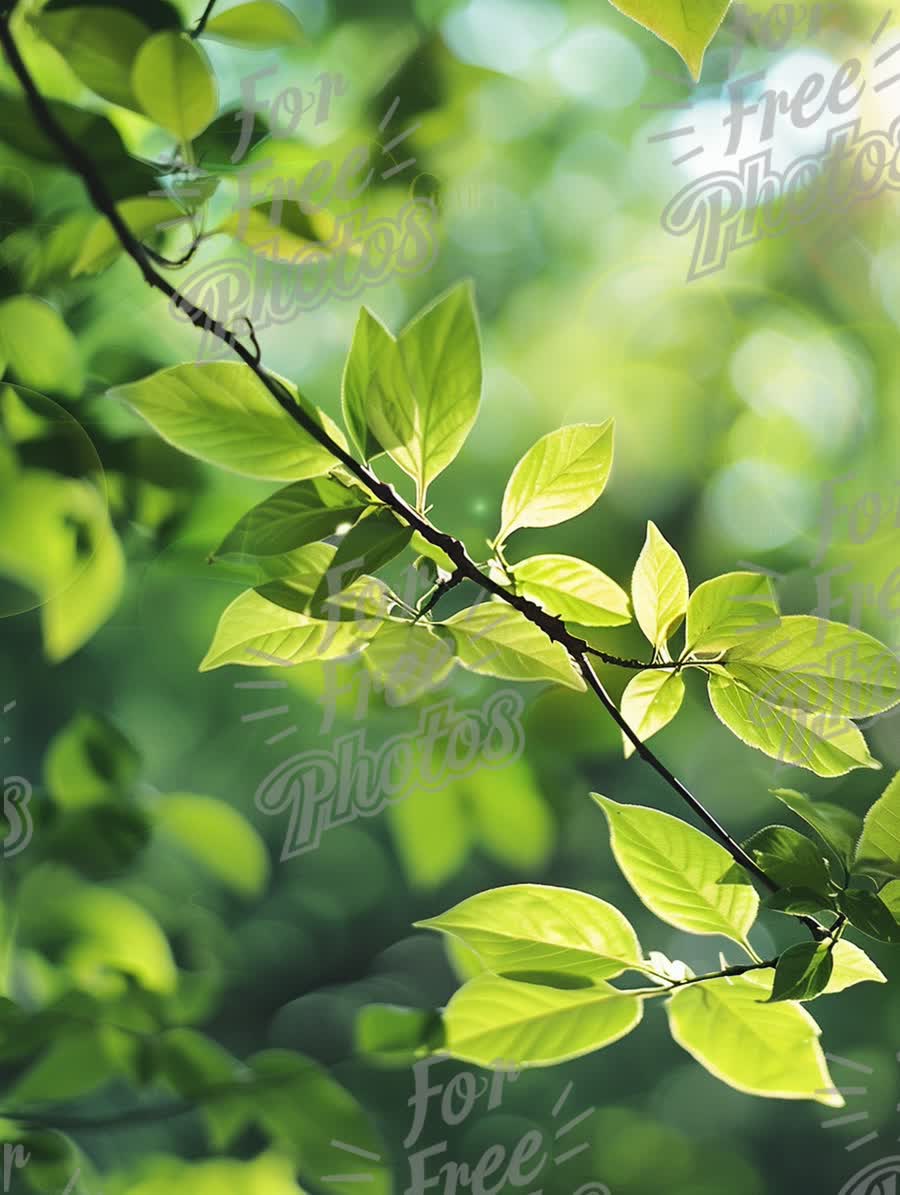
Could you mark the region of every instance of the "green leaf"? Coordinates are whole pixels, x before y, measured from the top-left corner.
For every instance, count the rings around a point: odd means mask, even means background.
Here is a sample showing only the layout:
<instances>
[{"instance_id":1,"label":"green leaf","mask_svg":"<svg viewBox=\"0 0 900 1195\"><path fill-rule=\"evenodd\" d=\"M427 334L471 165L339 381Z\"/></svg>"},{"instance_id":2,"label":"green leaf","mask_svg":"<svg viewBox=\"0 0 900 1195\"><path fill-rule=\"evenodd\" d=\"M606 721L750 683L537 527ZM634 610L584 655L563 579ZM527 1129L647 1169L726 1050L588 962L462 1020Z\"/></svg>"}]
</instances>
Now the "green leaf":
<instances>
[{"instance_id":1,"label":"green leaf","mask_svg":"<svg viewBox=\"0 0 900 1195\"><path fill-rule=\"evenodd\" d=\"M415 888L429 890L437 888L458 872L468 858L473 842L472 828L458 789L454 784L430 791L416 786L401 800L388 806L388 816L396 850L402 861L404 873Z\"/></svg>"},{"instance_id":2,"label":"green leaf","mask_svg":"<svg viewBox=\"0 0 900 1195\"><path fill-rule=\"evenodd\" d=\"M612 847L616 861L629 883L646 906L664 921L688 932L698 934L722 934L746 947L748 933L755 920L759 901L755 889L725 849L699 831L670 815L648 808L618 804L608 798L592 794L605 813L609 823Z\"/></svg>"},{"instance_id":3,"label":"green leaf","mask_svg":"<svg viewBox=\"0 0 900 1195\"><path fill-rule=\"evenodd\" d=\"M439 569L448 575L453 573L455 566L450 557L440 548L432 544L418 532L414 532L411 543L412 547L421 556L437 565Z\"/></svg>"},{"instance_id":4,"label":"green leaf","mask_svg":"<svg viewBox=\"0 0 900 1195\"><path fill-rule=\"evenodd\" d=\"M508 867L530 871L547 863L555 844L555 825L547 803L526 760L519 753L521 743L515 743L511 749L509 761L501 767L474 771L461 780L460 787L481 850ZM510 833L509 810L515 808L515 833Z\"/></svg>"},{"instance_id":5,"label":"green leaf","mask_svg":"<svg viewBox=\"0 0 900 1195\"><path fill-rule=\"evenodd\" d=\"M799 765L825 777L839 776L859 767L878 769L882 765L871 756L862 733L848 718L829 718L802 710L792 711L772 705L748 689L721 675L710 675L708 689L711 705L719 720L742 741L780 762Z\"/></svg>"},{"instance_id":6,"label":"green leaf","mask_svg":"<svg viewBox=\"0 0 900 1195\"><path fill-rule=\"evenodd\" d=\"M844 891L839 898L839 906L854 928L879 941L894 943L900 943L900 927L892 911L876 893L856 888Z\"/></svg>"},{"instance_id":7,"label":"green leaf","mask_svg":"<svg viewBox=\"0 0 900 1195\"><path fill-rule=\"evenodd\" d=\"M623 589L593 565L571 556L548 554L532 557L513 566L511 570L516 582L517 591L537 603L548 612L565 620L586 626L621 626L631 620L629 597Z\"/></svg>"},{"instance_id":8,"label":"green leaf","mask_svg":"<svg viewBox=\"0 0 900 1195\"><path fill-rule=\"evenodd\" d=\"M274 262L288 263L295 267L303 255L309 254L310 246L321 245L328 239L324 220L315 214L308 214L292 203L268 201L248 208L239 208L217 226L213 232L230 235L252 249L254 254ZM311 261L318 261L322 253L310 256Z\"/></svg>"},{"instance_id":9,"label":"green leaf","mask_svg":"<svg viewBox=\"0 0 900 1195\"><path fill-rule=\"evenodd\" d=\"M141 47L134 61L131 77L132 90L142 109L151 119L185 143L200 135L216 116L218 97L215 77L204 52L186 34L164 31L151 36Z\"/></svg>"},{"instance_id":10,"label":"green leaf","mask_svg":"<svg viewBox=\"0 0 900 1195\"><path fill-rule=\"evenodd\" d=\"M23 385L73 398L80 396L85 381L77 341L58 312L45 301L28 295L19 295L0 302L0 355Z\"/></svg>"},{"instance_id":11,"label":"green leaf","mask_svg":"<svg viewBox=\"0 0 900 1195\"><path fill-rule=\"evenodd\" d=\"M90 977L112 969L134 976L143 987L153 992L168 993L174 990L177 974L167 940L156 921L136 903L120 892L97 886L84 885L67 897L64 918L78 935L67 952L67 963L76 971Z\"/></svg>"},{"instance_id":12,"label":"green leaf","mask_svg":"<svg viewBox=\"0 0 900 1195\"><path fill-rule=\"evenodd\" d=\"M217 40L253 48L281 48L292 45L302 45L306 41L302 26L296 16L282 5L271 0L251 0L215 15L207 23L202 35Z\"/></svg>"},{"instance_id":13,"label":"green leaf","mask_svg":"<svg viewBox=\"0 0 900 1195\"><path fill-rule=\"evenodd\" d=\"M494 544L502 545L515 530L524 527L547 527L566 521L587 510L600 497L607 483L613 460L613 420L609 419L600 424L581 424L564 427L543 436L528 450L515 467L506 486L502 504L501 527Z\"/></svg>"},{"instance_id":14,"label":"green leaf","mask_svg":"<svg viewBox=\"0 0 900 1195\"><path fill-rule=\"evenodd\" d=\"M681 674L669 669L648 669L639 673L630 680L622 696L620 710L626 721L643 742L670 723L681 709L685 691L684 681ZM622 733L625 758L629 758L635 749L630 739Z\"/></svg>"},{"instance_id":15,"label":"green leaf","mask_svg":"<svg viewBox=\"0 0 900 1195\"><path fill-rule=\"evenodd\" d=\"M889 876L900 879L900 772L898 772L869 810L864 819L861 836L856 847L853 868L869 874Z\"/></svg>"},{"instance_id":16,"label":"green leaf","mask_svg":"<svg viewBox=\"0 0 900 1195\"><path fill-rule=\"evenodd\" d=\"M777 603L770 578L751 572L733 572L703 582L689 597L686 618L685 651L693 654L719 652L740 642L743 636L752 631L763 629L765 624L778 617Z\"/></svg>"},{"instance_id":17,"label":"green leaf","mask_svg":"<svg viewBox=\"0 0 900 1195\"><path fill-rule=\"evenodd\" d=\"M128 796L136 781L140 767L140 757L131 742L115 727L102 717L82 712L53 737L49 745L44 762L45 781L53 798L62 808L81 808Z\"/></svg>"},{"instance_id":18,"label":"green leaf","mask_svg":"<svg viewBox=\"0 0 900 1195\"><path fill-rule=\"evenodd\" d=\"M232 553L253 557L279 556L332 535L343 524L352 524L367 507L362 495L328 478L319 478L296 482L279 490L261 502L242 517L217 548L214 557Z\"/></svg>"},{"instance_id":19,"label":"green leaf","mask_svg":"<svg viewBox=\"0 0 900 1195\"><path fill-rule=\"evenodd\" d=\"M694 79L699 80L705 51L722 22L729 6L729 0L687 0L675 6L663 0L613 0L614 6L621 12L649 30L678 53L688 67Z\"/></svg>"},{"instance_id":20,"label":"green leaf","mask_svg":"<svg viewBox=\"0 0 900 1195\"><path fill-rule=\"evenodd\" d=\"M853 858L856 845L862 831L862 819L856 814L837 805L812 799L806 795L795 790L781 788L770 790L773 795L816 830L822 840L848 869Z\"/></svg>"},{"instance_id":21,"label":"green leaf","mask_svg":"<svg viewBox=\"0 0 900 1195\"><path fill-rule=\"evenodd\" d=\"M157 798L153 804L156 825L166 835L177 842L212 875L230 888L247 897L258 896L264 889L269 876L269 859L264 843L252 825L235 809L221 801L206 796L182 793Z\"/></svg>"},{"instance_id":22,"label":"green leaf","mask_svg":"<svg viewBox=\"0 0 900 1195\"><path fill-rule=\"evenodd\" d=\"M249 1076L247 1069L212 1039L192 1029L176 1028L162 1033L157 1046L160 1074L183 1099L202 1106L212 1144L219 1150L227 1149L242 1130L255 1118L254 1104L247 1090L241 1090Z\"/></svg>"},{"instance_id":23,"label":"green leaf","mask_svg":"<svg viewBox=\"0 0 900 1195\"><path fill-rule=\"evenodd\" d=\"M416 483L417 503L422 510L429 484L456 458L476 419L482 388L481 346L471 283L459 284L426 308L402 331L391 351L383 337L366 408L367 423L378 443Z\"/></svg>"},{"instance_id":24,"label":"green leaf","mask_svg":"<svg viewBox=\"0 0 900 1195\"><path fill-rule=\"evenodd\" d=\"M823 995L836 994L856 984L868 981L886 983L887 979L870 958L856 945L841 938L835 945L832 951L834 965L830 980L822 993Z\"/></svg>"},{"instance_id":25,"label":"green leaf","mask_svg":"<svg viewBox=\"0 0 900 1195\"><path fill-rule=\"evenodd\" d=\"M384 451L369 428L366 414L369 403L374 400L379 372L385 363L397 350L394 337L368 308L361 307L350 351L347 357L342 378L342 409L345 425L355 446L366 462Z\"/></svg>"},{"instance_id":26,"label":"green leaf","mask_svg":"<svg viewBox=\"0 0 900 1195\"><path fill-rule=\"evenodd\" d=\"M213 642L199 667L199 671L207 671L229 664L260 667L295 664L315 659L335 659L352 653L360 647L368 635L363 623L317 620L274 604L251 589L240 595L223 612L216 630Z\"/></svg>"},{"instance_id":27,"label":"green leaf","mask_svg":"<svg viewBox=\"0 0 900 1195\"><path fill-rule=\"evenodd\" d=\"M409 543L412 535L412 527L399 520L387 507L380 507L363 516L343 537L327 572L322 578L313 596L310 607L317 614L326 599L344 591L363 574L372 574L399 555Z\"/></svg>"},{"instance_id":28,"label":"green leaf","mask_svg":"<svg viewBox=\"0 0 900 1195\"><path fill-rule=\"evenodd\" d=\"M377 686L382 688L389 703L396 706L406 706L442 683L452 668L454 660L453 653L444 640L440 638L425 623L383 622L361 656Z\"/></svg>"},{"instance_id":29,"label":"green leaf","mask_svg":"<svg viewBox=\"0 0 900 1195\"><path fill-rule=\"evenodd\" d=\"M762 1003L771 990L771 978L763 985L745 976L688 985L677 991L667 1005L672 1038L714 1076L739 1091L770 1098L814 1100L830 1107L844 1107L844 1099L835 1091L819 1041L820 1029L808 1012L797 1003Z\"/></svg>"},{"instance_id":30,"label":"green leaf","mask_svg":"<svg viewBox=\"0 0 900 1195\"><path fill-rule=\"evenodd\" d=\"M688 579L682 560L652 522L648 522L645 542L637 561L632 578L632 598L636 618L645 636L657 650L661 650L684 618L688 602Z\"/></svg>"},{"instance_id":31,"label":"green leaf","mask_svg":"<svg viewBox=\"0 0 900 1195\"><path fill-rule=\"evenodd\" d=\"M433 929L453 936L475 951L487 970L497 972L526 970L565 973L597 980L615 977L629 969L638 969L643 955L633 928L619 910L605 901L578 891L544 885L520 884L486 891L469 898L439 916L416 923L417 927Z\"/></svg>"},{"instance_id":32,"label":"green leaf","mask_svg":"<svg viewBox=\"0 0 900 1195\"><path fill-rule=\"evenodd\" d=\"M795 830L781 826L769 826L759 831L742 844L745 849L769 877L780 888L803 888L817 893L826 907L828 903L827 894L830 888L830 876L827 863L818 847L809 839Z\"/></svg>"},{"instance_id":33,"label":"green leaf","mask_svg":"<svg viewBox=\"0 0 900 1195\"><path fill-rule=\"evenodd\" d=\"M603 982L589 988L573 990L517 982L492 975L480 975L464 985L451 1000L444 1013L446 1042L442 1053L486 1068L510 1061L518 1067L547 1066L581 1056L608 1045L628 1034L641 1021L643 1010L641 998L625 995Z\"/></svg>"},{"instance_id":34,"label":"green leaf","mask_svg":"<svg viewBox=\"0 0 900 1195\"><path fill-rule=\"evenodd\" d=\"M439 1011L428 1009L409 1008L388 1004L372 1004L361 1009L357 1016L354 1028L356 1049L377 1064L407 1067L415 1061L440 1049L444 1042L443 1020Z\"/></svg>"},{"instance_id":35,"label":"green leaf","mask_svg":"<svg viewBox=\"0 0 900 1195\"><path fill-rule=\"evenodd\" d=\"M140 48L150 36L150 29L130 13L108 7L86 5L57 12L42 12L33 20L38 32L52 44L78 78L92 90L105 99L128 108L139 109L132 87L132 68Z\"/></svg>"},{"instance_id":36,"label":"green leaf","mask_svg":"<svg viewBox=\"0 0 900 1195\"><path fill-rule=\"evenodd\" d=\"M808 615L782 616L776 628L749 634L728 651L724 663L731 677L769 702L785 708L827 712L837 717L861 718L890 709L900 701L900 661L885 645L860 630Z\"/></svg>"},{"instance_id":37,"label":"green leaf","mask_svg":"<svg viewBox=\"0 0 900 1195\"><path fill-rule=\"evenodd\" d=\"M337 460L285 412L254 374L241 362L183 364L163 369L141 380L107 391L109 396L129 402L166 441L190 455L233 472L271 480L300 480L327 473ZM293 394L302 410L307 408L290 383L277 379ZM319 412L311 412L315 422L323 422Z\"/></svg>"},{"instance_id":38,"label":"green leaf","mask_svg":"<svg viewBox=\"0 0 900 1195\"><path fill-rule=\"evenodd\" d=\"M810 1000L825 991L832 974L834 964L830 943L807 942L795 945L784 951L779 958L776 966L772 993L766 1003Z\"/></svg>"},{"instance_id":39,"label":"green leaf","mask_svg":"<svg viewBox=\"0 0 900 1195\"><path fill-rule=\"evenodd\" d=\"M489 602L460 611L442 624L451 631L456 644L458 661L465 668L476 673L508 679L527 681L547 679L583 692L586 687L563 647L552 641L519 611L503 603Z\"/></svg>"},{"instance_id":40,"label":"green leaf","mask_svg":"<svg viewBox=\"0 0 900 1195\"><path fill-rule=\"evenodd\" d=\"M76 1032L69 1031L59 1035L8 1092L7 1099L12 1108L36 1103L56 1103L88 1094L114 1078L118 1069L110 1048L110 1033L101 1026L81 1025Z\"/></svg>"},{"instance_id":41,"label":"green leaf","mask_svg":"<svg viewBox=\"0 0 900 1195\"><path fill-rule=\"evenodd\" d=\"M835 897L826 897L810 888L798 887L785 887L766 896L763 902L765 908L790 915L799 916L815 915L824 909L834 909Z\"/></svg>"},{"instance_id":42,"label":"green leaf","mask_svg":"<svg viewBox=\"0 0 900 1195\"><path fill-rule=\"evenodd\" d=\"M160 227L184 216L184 210L170 198L137 196L118 202L115 206L118 213L130 230L138 240L143 240ZM118 236L107 218L100 216L95 219L84 237L80 250L71 268L72 277L82 274L95 274L105 269L124 251Z\"/></svg>"},{"instance_id":43,"label":"green leaf","mask_svg":"<svg viewBox=\"0 0 900 1195\"><path fill-rule=\"evenodd\" d=\"M374 1195L390 1195L392 1185L386 1147L365 1110L352 1095L313 1060L292 1051L272 1049L254 1055L246 1061L257 1077L253 1096L258 1121L274 1142L309 1173L316 1176L318 1184L324 1191L339 1195L346 1191L347 1175L365 1176L366 1191ZM362 1155L355 1160L339 1147L341 1143L352 1145Z\"/></svg>"}]
</instances>

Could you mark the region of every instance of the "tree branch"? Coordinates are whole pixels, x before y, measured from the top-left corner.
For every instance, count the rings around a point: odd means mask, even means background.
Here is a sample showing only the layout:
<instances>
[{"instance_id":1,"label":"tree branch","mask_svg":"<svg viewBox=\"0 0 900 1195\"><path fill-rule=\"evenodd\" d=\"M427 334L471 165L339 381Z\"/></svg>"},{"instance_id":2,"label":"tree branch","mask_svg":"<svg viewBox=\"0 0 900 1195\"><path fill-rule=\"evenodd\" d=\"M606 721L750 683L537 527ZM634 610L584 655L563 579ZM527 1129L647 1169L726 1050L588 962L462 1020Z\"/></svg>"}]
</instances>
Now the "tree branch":
<instances>
[{"instance_id":1,"label":"tree branch","mask_svg":"<svg viewBox=\"0 0 900 1195\"><path fill-rule=\"evenodd\" d=\"M12 69L24 91L36 121L83 182L96 209L108 219L125 252L135 261L146 283L163 294L186 314L195 327L206 329L228 346L260 381L285 413L388 507L431 544L441 549L454 563L454 581L468 579L517 610L554 642L563 646L578 667L582 677L641 756L690 807L741 866L773 892L779 890L717 820L634 733L604 688L586 657L589 653L610 664L639 670L652 665L622 659L599 650L567 630L562 621L528 599L500 585L478 567L461 541L437 529L389 484L384 482L343 448L299 406L289 392L232 333L206 311L190 302L155 269L144 248L126 225L93 162L59 125L40 93L20 55L9 26L11 11L0 19L0 41ZM817 939L826 932L813 917L802 918ZM209 3L196 33L207 19L214 4Z\"/></svg>"}]
</instances>

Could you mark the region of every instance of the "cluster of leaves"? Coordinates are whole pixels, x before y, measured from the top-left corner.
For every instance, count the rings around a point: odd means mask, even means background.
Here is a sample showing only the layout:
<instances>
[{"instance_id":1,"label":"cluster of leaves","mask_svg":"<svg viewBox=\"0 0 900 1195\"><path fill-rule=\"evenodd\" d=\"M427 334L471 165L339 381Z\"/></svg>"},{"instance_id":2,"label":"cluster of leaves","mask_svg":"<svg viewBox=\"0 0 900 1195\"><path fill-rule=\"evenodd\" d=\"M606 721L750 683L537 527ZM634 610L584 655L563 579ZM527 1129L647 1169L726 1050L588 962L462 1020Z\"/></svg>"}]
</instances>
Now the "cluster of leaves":
<instances>
[{"instance_id":1,"label":"cluster of leaves","mask_svg":"<svg viewBox=\"0 0 900 1195\"><path fill-rule=\"evenodd\" d=\"M292 664L360 652L388 685L399 660L420 660L414 697L440 681L453 660L473 672L520 681L546 680L584 690L575 632L637 620L652 647L652 660L627 684L620 713L642 740L669 723L681 706L687 670L706 673L712 707L724 724L752 747L827 777L859 767L877 767L854 720L882 713L900 702L900 668L889 649L861 631L808 616L780 616L769 579L752 573L726 573L691 590L683 564L652 523L627 592L594 566L574 557L543 555L510 564L507 541L520 528L556 525L589 509L606 486L613 455L612 422L560 428L539 440L515 466L505 491L492 556L478 567L501 588L494 598L439 620L431 600L412 610L376 574L407 548L434 566L433 598L439 599L458 577L450 543L437 547L354 477L239 366L194 364L167 369L117 391L172 444L216 465L271 479L297 478L245 515L217 549L259 569L261 580L227 607L202 666ZM503 1056L532 1066L556 1062L612 1042L638 1024L644 1000L677 987L669 1006L674 1037L712 1071L740 1089L766 1095L820 1098L828 1080L815 1024L799 1002L882 975L860 950L840 937L847 923L883 942L899 940L890 886L876 893L863 877L900 874L900 859L888 831L900 793L896 780L870 812L864 830L848 814L793 793L781 797L821 832L826 849L789 827L769 826L743 846L776 890L767 903L782 913L805 917L830 912L831 927L764 966L746 939L760 905L756 890L725 848L669 815L604 801L618 863L638 894L659 917L688 932L725 934L746 949L753 964L715 977L690 977L682 964L645 963L633 932L618 910L580 894L528 887L484 893L433 922L474 950L483 970L451 1001L444 1018L446 1052L485 1065ZM368 464L387 454L414 483L417 512L424 517L429 487L459 452L477 414L481 388L481 354L471 291L464 284L443 295L395 337L363 309L344 372L343 409L349 437ZM660 988L630 994L605 982L626 970L644 971ZM345 448L345 435L284 380L296 403ZM684 622L684 647L672 657L672 637Z\"/></svg>"},{"instance_id":2,"label":"cluster of leaves","mask_svg":"<svg viewBox=\"0 0 900 1195\"><path fill-rule=\"evenodd\" d=\"M334 1172L338 1161L329 1144L334 1136L383 1156L384 1146L359 1102L314 1061L291 1050L269 1049L239 1060L198 1027L215 1011L224 986L215 922L201 907L179 911L163 896L148 901L141 860L161 852L183 866L194 887L201 877L224 908L259 897L269 881L269 853L251 825L228 804L203 794L142 792L139 754L127 738L100 716L81 715L57 734L45 754L45 785L34 794L35 836L26 854L4 862L8 899L5 917L6 992L0 1003L4 1095L0 1125L4 1142L21 1144L30 1158L21 1175L33 1191L59 1193L80 1170L76 1195L95 1195L117 1189L162 1192L179 1176L194 1190L214 1190L228 1176L230 1189L252 1191L254 1175L296 1193L296 1171L315 1178ZM136 1102L141 1092L158 1093L148 1112L199 1108L211 1148L220 1153L255 1125L267 1143L254 1161L190 1164L146 1159L139 1175L100 1186L88 1160L61 1127L92 1124L89 1118L71 1117L68 1106L115 1092L119 1118L140 1123L146 1109ZM370 1168L378 1192L390 1189L386 1169L377 1163ZM167 1094L178 1101L161 1106L158 1097ZM99 1110L95 1123L102 1128L108 1114Z\"/></svg>"}]
</instances>

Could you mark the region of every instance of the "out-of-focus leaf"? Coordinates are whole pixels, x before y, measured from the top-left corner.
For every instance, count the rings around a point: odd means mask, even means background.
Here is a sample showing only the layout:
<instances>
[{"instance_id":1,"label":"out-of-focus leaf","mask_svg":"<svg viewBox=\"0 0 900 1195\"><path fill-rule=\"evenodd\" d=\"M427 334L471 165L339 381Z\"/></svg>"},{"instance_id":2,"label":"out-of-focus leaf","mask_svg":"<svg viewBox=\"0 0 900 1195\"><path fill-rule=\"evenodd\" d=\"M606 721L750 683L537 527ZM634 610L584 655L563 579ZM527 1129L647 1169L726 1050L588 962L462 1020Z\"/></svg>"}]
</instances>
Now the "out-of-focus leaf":
<instances>
[{"instance_id":1,"label":"out-of-focus leaf","mask_svg":"<svg viewBox=\"0 0 900 1195\"><path fill-rule=\"evenodd\" d=\"M95 5L81 5L59 11L42 11L34 20L36 28L59 52L80 80L104 99L129 108L140 110L132 88L132 68L139 50L152 33L145 23L130 13L120 9Z\"/></svg>"},{"instance_id":2,"label":"out-of-focus leaf","mask_svg":"<svg viewBox=\"0 0 900 1195\"><path fill-rule=\"evenodd\" d=\"M259 895L265 886L269 873L269 861L265 845L251 824L237 811L223 802L210 797L183 793L158 798L154 803L156 826L199 861L207 871L229 887L247 897Z\"/></svg>"},{"instance_id":3,"label":"out-of-focus leaf","mask_svg":"<svg viewBox=\"0 0 900 1195\"><path fill-rule=\"evenodd\" d=\"M3 301L0 305L0 355L24 385L74 398L80 396L83 386L83 369L77 342L58 312L45 301L28 295L20 295Z\"/></svg>"},{"instance_id":4,"label":"out-of-focus leaf","mask_svg":"<svg viewBox=\"0 0 900 1195\"><path fill-rule=\"evenodd\" d=\"M203 32L203 36L243 46L255 48L280 48L294 44L301 45L306 41L302 26L296 16L285 6L272 0L250 0L211 17Z\"/></svg>"},{"instance_id":5,"label":"out-of-focus leaf","mask_svg":"<svg viewBox=\"0 0 900 1195\"><path fill-rule=\"evenodd\" d=\"M130 741L104 717L92 714L79 714L54 737L48 748L44 763L45 777L48 789L56 802L63 807L74 808L88 806L110 800L127 798L136 781L140 766L140 756Z\"/></svg>"},{"instance_id":6,"label":"out-of-focus leaf","mask_svg":"<svg viewBox=\"0 0 900 1195\"><path fill-rule=\"evenodd\" d=\"M150 118L173 134L182 142L190 141L204 131L215 117L218 104L216 80L205 53L186 35L170 31L162 31L145 40L134 59L131 74L132 91L141 108Z\"/></svg>"}]
</instances>

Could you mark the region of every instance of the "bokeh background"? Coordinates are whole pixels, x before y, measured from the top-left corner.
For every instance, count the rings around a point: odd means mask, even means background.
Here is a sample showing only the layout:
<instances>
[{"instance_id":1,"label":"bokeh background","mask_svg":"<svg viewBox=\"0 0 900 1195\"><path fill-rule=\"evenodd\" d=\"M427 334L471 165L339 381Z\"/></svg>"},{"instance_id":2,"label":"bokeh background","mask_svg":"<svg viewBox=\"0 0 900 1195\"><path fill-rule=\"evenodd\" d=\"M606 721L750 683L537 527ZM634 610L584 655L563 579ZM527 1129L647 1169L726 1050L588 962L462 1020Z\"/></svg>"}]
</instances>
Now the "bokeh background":
<instances>
[{"instance_id":1,"label":"bokeh background","mask_svg":"<svg viewBox=\"0 0 900 1195\"><path fill-rule=\"evenodd\" d=\"M336 418L343 362L362 301L394 329L459 277L473 277L483 329L486 377L481 415L461 457L432 488L433 518L484 560L510 468L539 435L566 422L616 417L616 462L607 492L587 516L552 530L519 532L511 556L554 550L584 556L626 586L651 518L684 556L692 584L739 566L773 573L785 611L829 612L900 646L900 600L891 576L900 563L900 378L895 348L900 317L900 227L891 190L849 209L837 203L814 223L733 251L720 272L688 282L691 242L660 227L665 204L695 177L736 166L723 150L728 77L765 71L760 87L791 88L860 54L873 81L871 36L885 13L876 4L829 4L814 36L803 22L780 46L748 36L739 15L727 17L695 86L674 52L602 0L292 0L309 45L282 54L209 45L227 109L240 101L242 78L278 64L257 90L264 97L335 71L348 83L326 121L252 150L250 161L274 158L273 176L301 178L311 162L415 128L394 152L416 163L373 189L373 210L396 213L413 193L434 195L441 212L437 261L420 278L388 281L257 332L266 362ZM372 1001L434 1008L459 985L441 942L411 924L488 887L526 880L580 888L618 904L632 918L644 946L710 969L727 943L683 937L645 913L615 868L593 791L679 813L673 794L637 759L624 762L619 735L589 696L525 685L524 758L325 834L318 849L279 863L288 817L260 814L253 793L279 761L364 725L368 748L415 726L420 709L395 707L375 691L357 721L354 667L278 670L284 715L249 720L268 698L237 684L266 674L236 667L198 673L219 614L241 584L206 558L235 520L272 487L185 463L173 453L117 455L112 442L145 433L137 418L103 396L108 387L197 355L196 337L121 259L103 275L72 280L54 269L48 235L81 199L78 185L57 168L20 152L11 122L2 149L2 295L26 288L55 304L76 336L80 385L28 386L8 376L3 398L5 436L28 443L28 411L45 398L75 475L101 467L126 566L111 562L97 582L110 611L95 634L62 661L48 660L21 555L54 551L41 506L6 501L2 566L11 577L0 632L3 683L5 772L29 777L40 797L47 742L79 712L102 712L140 751L142 796L187 792L222 798L250 819L271 850L271 875L260 896L230 897L189 864L152 849L117 883L174 933L190 917L203 927L208 1031L239 1057L268 1045L296 1048L325 1064L371 1109L391 1146L397 1192L406 1189L412 1071L379 1068L355 1046L354 1017ZM837 1115L815 1104L755 1100L721 1085L671 1042L661 1007L652 1006L638 1031L606 1051L511 1082L499 1109L478 1108L452 1135L448 1158L477 1160L489 1143L517 1140L529 1126L553 1136L553 1108L570 1081L567 1111L596 1110L577 1130L592 1148L540 1180L544 1192L570 1195L591 1179L618 1195L791 1195L798 1191L837 1191L863 1165L894 1152L899 1131L900 965L890 948L867 943L892 985L864 985L816 1008L828 1053L867 1069L832 1063L835 1080L858 1088L846 1111L867 1118L829 1126ZM741 837L784 816L769 789L791 786L862 811L900 765L898 718L882 718L868 734L883 769L825 782L745 748L715 720L697 677L680 716L654 742L665 762ZM200 1120L190 1116L74 1134L103 1174L124 1171L148 1154L202 1155ZM45 94L78 102L85 94L60 55L21 34ZM800 131L781 115L771 142L776 165L821 148L831 116ZM149 123L94 99L137 155L160 152ZM886 130L900 110L900 85L862 98L864 128ZM503 684L459 674L447 686L459 705L478 705ZM628 656L646 651L636 628L597 633L596 642ZM181 276L249 250L216 236ZM774 915L754 932L758 952L788 939L791 927ZM122 1106L115 1090L81 1101L92 1115ZM830 493L841 506L825 545L820 528ZM343 692L330 729L325 692L338 676ZM236 182L215 196L223 215L236 206ZM422 1142L441 1142L448 1131L433 1115ZM651 138L691 123L695 140ZM618 696L628 677L606 668L602 677ZM740 155L762 149L749 125ZM705 152L676 167L671 161L699 144ZM396 96L400 101L385 133L377 128ZM879 1137L855 1151L846 1146L875 1129Z\"/></svg>"}]
</instances>

